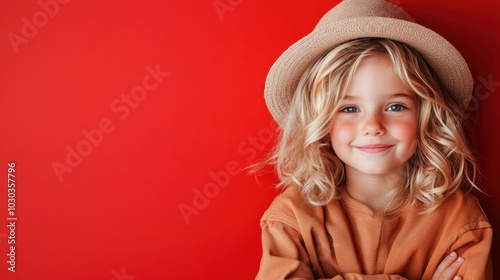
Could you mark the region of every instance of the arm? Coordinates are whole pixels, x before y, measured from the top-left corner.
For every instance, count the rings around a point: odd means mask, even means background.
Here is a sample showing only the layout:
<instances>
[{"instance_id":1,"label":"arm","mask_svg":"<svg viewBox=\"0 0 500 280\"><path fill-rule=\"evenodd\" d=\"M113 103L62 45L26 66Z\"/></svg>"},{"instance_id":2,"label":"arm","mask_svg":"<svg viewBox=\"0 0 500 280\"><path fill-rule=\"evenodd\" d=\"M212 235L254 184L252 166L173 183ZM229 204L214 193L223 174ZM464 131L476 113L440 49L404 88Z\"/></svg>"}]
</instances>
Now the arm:
<instances>
[{"instance_id":1,"label":"arm","mask_svg":"<svg viewBox=\"0 0 500 280\"><path fill-rule=\"evenodd\" d=\"M439 279L439 275L443 275L443 264L446 263L450 256L452 251L456 252L462 259L458 270L452 268L453 273L461 277L458 279L471 280L479 279L484 280L492 280L492 266L490 256L490 250L493 232L490 224L486 221L480 221L467 224L459 228L437 248L438 255L433 256L430 261L422 278L423 279ZM452 267L457 264L451 265L451 261L446 265ZM438 261L441 263L438 267L437 263ZM448 273L444 273L446 275L451 275ZM440 260L436 260L438 257Z\"/></svg>"},{"instance_id":2,"label":"arm","mask_svg":"<svg viewBox=\"0 0 500 280\"><path fill-rule=\"evenodd\" d=\"M308 255L305 249L302 245L302 239L298 230L293 227L282 222L265 220L261 222L262 234L262 241L263 253L258 274L255 280L292 279L301 279L306 280L315 279L309 266Z\"/></svg>"},{"instance_id":3,"label":"arm","mask_svg":"<svg viewBox=\"0 0 500 280\"><path fill-rule=\"evenodd\" d=\"M436 270L433 276L432 280L462 280L463 278L457 274L458 271L463 263L464 259L458 256L457 252L453 252L449 255L445 257ZM334 277L333 280L339 279L350 280L390 280L407 279L396 275L375 275L371 276L363 275L353 273L349 273L344 275L344 279L340 276Z\"/></svg>"},{"instance_id":4,"label":"arm","mask_svg":"<svg viewBox=\"0 0 500 280\"><path fill-rule=\"evenodd\" d=\"M343 275L337 275L332 278L315 278L313 271L322 268L311 268L308 252L304 246L300 232L294 225L292 220L289 220L284 216L282 221L271 220L265 220L261 222L262 232L263 255L261 261L260 268L256 279L274 280L275 279L290 279L311 280L315 279L350 280L405 280L406 278L396 275L364 275L356 273L347 273ZM318 275L323 276L323 271L316 271Z\"/></svg>"},{"instance_id":5,"label":"arm","mask_svg":"<svg viewBox=\"0 0 500 280\"><path fill-rule=\"evenodd\" d=\"M450 250L455 251L465 259L458 273L464 280L473 279L482 279L489 280L493 279L492 272L492 265L490 255L490 251L493 233L490 224L486 222L479 222L468 225L464 228L463 233L460 233L457 239L453 244Z\"/></svg>"}]
</instances>

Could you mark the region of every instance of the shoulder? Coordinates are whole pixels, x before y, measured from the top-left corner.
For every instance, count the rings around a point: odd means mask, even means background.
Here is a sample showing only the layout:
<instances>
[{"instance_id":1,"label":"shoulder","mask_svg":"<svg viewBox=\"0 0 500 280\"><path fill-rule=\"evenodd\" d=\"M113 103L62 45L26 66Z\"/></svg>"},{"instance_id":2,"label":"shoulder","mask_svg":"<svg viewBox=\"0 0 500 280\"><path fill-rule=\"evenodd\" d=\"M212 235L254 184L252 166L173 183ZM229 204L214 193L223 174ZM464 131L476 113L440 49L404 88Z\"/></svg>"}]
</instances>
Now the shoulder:
<instances>
[{"instance_id":1,"label":"shoulder","mask_svg":"<svg viewBox=\"0 0 500 280\"><path fill-rule=\"evenodd\" d=\"M287 186L274 200L261 218L261 225L268 223L282 223L298 230L300 229L299 220L304 219L304 216L309 216L309 218L314 219L323 212L322 207L310 205L303 197L299 189L295 186Z\"/></svg>"},{"instance_id":2,"label":"shoulder","mask_svg":"<svg viewBox=\"0 0 500 280\"><path fill-rule=\"evenodd\" d=\"M489 222L487 217L482 209L476 196L471 193L465 193L461 191L457 191L445 199L443 203L430 214L435 219L440 220L449 226L449 229L459 235L467 231L479 229L484 229L491 228L491 224Z\"/></svg>"},{"instance_id":3,"label":"shoulder","mask_svg":"<svg viewBox=\"0 0 500 280\"><path fill-rule=\"evenodd\" d=\"M430 214L432 220L430 228L434 228L435 236L440 239L437 251L445 253L445 252L456 251L466 258L481 258L489 253L493 236L493 230L491 225L483 211L478 200L474 194L460 191L445 199L445 201L435 211ZM431 226L434 222L434 227Z\"/></svg>"},{"instance_id":4,"label":"shoulder","mask_svg":"<svg viewBox=\"0 0 500 280\"><path fill-rule=\"evenodd\" d=\"M458 191L446 198L443 202L435 211L439 213L456 216L457 218L461 217L463 219L475 221L483 220L487 222L487 218L483 211L477 198L474 194L470 193L465 193L462 191Z\"/></svg>"}]
</instances>

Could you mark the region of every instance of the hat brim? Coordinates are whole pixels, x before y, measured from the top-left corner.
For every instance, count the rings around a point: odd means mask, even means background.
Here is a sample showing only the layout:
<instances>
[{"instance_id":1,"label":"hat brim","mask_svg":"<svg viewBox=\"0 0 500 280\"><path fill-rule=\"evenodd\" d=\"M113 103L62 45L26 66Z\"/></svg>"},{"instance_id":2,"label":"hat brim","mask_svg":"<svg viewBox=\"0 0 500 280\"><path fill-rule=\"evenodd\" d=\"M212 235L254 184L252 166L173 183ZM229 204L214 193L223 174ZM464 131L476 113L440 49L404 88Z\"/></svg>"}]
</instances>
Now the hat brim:
<instances>
[{"instance_id":1,"label":"hat brim","mask_svg":"<svg viewBox=\"0 0 500 280\"><path fill-rule=\"evenodd\" d=\"M465 110L470 100L473 84L473 80L466 61L455 47L440 35L432 30L413 22L398 19L383 17L358 17L337 22L331 25L318 28L289 47L277 60L272 66L266 79L265 92L266 103L274 119L281 125L300 78L306 68L322 55L336 46L343 43L354 39L367 37L392 39L409 45L419 52L437 75L444 89L455 98Z\"/></svg>"}]
</instances>

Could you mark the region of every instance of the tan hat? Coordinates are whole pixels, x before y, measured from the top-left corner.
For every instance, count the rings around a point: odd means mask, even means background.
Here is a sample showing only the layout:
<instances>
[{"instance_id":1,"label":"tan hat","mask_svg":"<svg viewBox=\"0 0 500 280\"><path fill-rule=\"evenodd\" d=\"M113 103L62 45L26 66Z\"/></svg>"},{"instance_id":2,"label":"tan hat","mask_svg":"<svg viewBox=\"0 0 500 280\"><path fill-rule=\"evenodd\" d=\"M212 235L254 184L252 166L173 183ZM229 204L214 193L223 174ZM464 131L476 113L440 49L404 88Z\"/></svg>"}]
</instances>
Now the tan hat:
<instances>
[{"instance_id":1,"label":"tan hat","mask_svg":"<svg viewBox=\"0 0 500 280\"><path fill-rule=\"evenodd\" d=\"M312 32L294 44L283 53L272 66L266 80L265 89L265 99L269 110L278 124L283 125L283 119L288 110L289 105L299 80L305 69L327 51L340 44L358 38L369 37L390 39L404 43L416 49L424 58L436 73L445 90L454 96L464 110L470 101L473 84L473 80L467 64L462 56L451 43L435 32L417 23L404 11L400 8L383 0L344 0L329 11L323 16Z\"/></svg>"}]
</instances>

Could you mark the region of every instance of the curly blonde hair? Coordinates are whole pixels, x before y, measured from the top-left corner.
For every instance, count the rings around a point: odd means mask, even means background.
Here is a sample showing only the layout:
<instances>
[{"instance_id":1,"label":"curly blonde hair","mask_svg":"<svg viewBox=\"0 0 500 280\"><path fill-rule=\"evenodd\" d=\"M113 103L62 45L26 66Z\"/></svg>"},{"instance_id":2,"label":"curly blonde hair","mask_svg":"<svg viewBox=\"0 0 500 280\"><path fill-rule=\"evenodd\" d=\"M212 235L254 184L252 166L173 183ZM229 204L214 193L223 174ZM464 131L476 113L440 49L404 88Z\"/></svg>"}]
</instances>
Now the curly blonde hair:
<instances>
[{"instance_id":1,"label":"curly blonde hair","mask_svg":"<svg viewBox=\"0 0 500 280\"><path fill-rule=\"evenodd\" d=\"M463 116L463 109L450 95L445 93L436 76L418 52L405 44L383 38L362 38L343 43L322 56L304 72L298 84L280 132L278 142L274 152L266 163L275 165L280 180L279 187L297 186L310 204L318 206L325 205L338 196L338 192L345 182L345 170L342 161L336 156L331 144L329 134L331 130L333 117L339 110L339 104L345 94L359 65L369 57L385 57L390 60L393 70L403 83L415 92L418 111L418 146L414 155L405 163L406 177L401 178L398 186L388 194L388 204L384 213L396 213L409 206L417 205L423 213L431 212L449 195L460 189L467 191L477 187L476 182L478 171L474 157L466 142L461 123Z\"/></svg>"}]
</instances>

